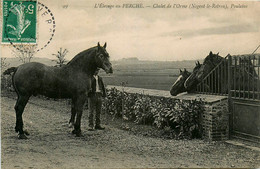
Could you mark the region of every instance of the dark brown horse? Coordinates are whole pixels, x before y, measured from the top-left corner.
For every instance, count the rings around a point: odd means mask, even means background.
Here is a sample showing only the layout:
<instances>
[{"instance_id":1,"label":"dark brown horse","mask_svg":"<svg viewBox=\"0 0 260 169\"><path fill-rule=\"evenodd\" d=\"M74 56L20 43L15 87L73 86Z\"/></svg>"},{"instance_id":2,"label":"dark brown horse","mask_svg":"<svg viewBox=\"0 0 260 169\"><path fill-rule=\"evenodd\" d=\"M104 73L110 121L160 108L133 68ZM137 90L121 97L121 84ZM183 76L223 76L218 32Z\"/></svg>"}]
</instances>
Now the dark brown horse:
<instances>
[{"instance_id":1,"label":"dark brown horse","mask_svg":"<svg viewBox=\"0 0 260 169\"><path fill-rule=\"evenodd\" d=\"M171 87L170 92L172 96L175 96L179 94L180 93L184 92L188 92L188 93L192 92L196 89L196 85L195 87L191 87L188 89L184 86L185 82L188 78L188 76L189 78L191 74L192 73L188 72L185 68L183 72L180 68L180 74L176 81L175 82ZM198 60L198 62L194 63L196 64L193 70L193 72L197 72L200 69L201 65Z\"/></svg>"},{"instance_id":2,"label":"dark brown horse","mask_svg":"<svg viewBox=\"0 0 260 169\"><path fill-rule=\"evenodd\" d=\"M187 91L185 87L184 88L184 83L188 77L189 77L191 73L189 72L188 72L185 68L183 72L180 68L180 74L176 81L174 83L171 87L170 92L171 95L174 96L178 95L180 93L185 92Z\"/></svg>"},{"instance_id":3,"label":"dark brown horse","mask_svg":"<svg viewBox=\"0 0 260 169\"><path fill-rule=\"evenodd\" d=\"M99 44L95 47L93 47L82 52L78 54L67 64L61 67L57 67L47 66L41 63L33 62L24 64L19 66L15 71L12 78L13 80L13 86L18 96L18 98L15 106L16 116L16 122L15 131L19 133L18 137L21 139L26 139L26 137L23 128L23 121L22 116L25 107L31 95L43 95L52 98L68 98L72 99L71 114L73 116L77 115L76 120L74 127L73 133L77 136L81 136L81 128L80 130L83 106L87 98L88 94L90 90L91 83L90 78L93 75L97 68L102 68L107 73L113 73L112 66L109 60L109 55L106 50L106 43L102 48Z\"/></svg>"},{"instance_id":4,"label":"dark brown horse","mask_svg":"<svg viewBox=\"0 0 260 169\"><path fill-rule=\"evenodd\" d=\"M225 60L226 59L222 57L217 54L213 54L211 51L208 56L204 59L203 64L196 68L196 66L194 69L192 73L187 79L184 84L185 88L188 90L196 89L197 86L208 73L213 69L223 60Z\"/></svg>"}]
</instances>

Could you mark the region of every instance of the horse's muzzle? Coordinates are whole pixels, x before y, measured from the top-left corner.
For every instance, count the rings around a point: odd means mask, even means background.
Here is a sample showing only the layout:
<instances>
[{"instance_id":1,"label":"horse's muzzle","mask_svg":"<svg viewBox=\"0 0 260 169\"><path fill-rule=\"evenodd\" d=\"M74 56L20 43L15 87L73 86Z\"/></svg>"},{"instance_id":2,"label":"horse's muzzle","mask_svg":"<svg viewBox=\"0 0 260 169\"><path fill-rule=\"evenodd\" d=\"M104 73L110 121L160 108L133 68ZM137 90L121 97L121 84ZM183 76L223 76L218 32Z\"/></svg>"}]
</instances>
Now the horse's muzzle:
<instances>
[{"instance_id":1,"label":"horse's muzzle","mask_svg":"<svg viewBox=\"0 0 260 169\"><path fill-rule=\"evenodd\" d=\"M111 73L112 75L113 71L112 67L111 67L108 72L109 73Z\"/></svg>"},{"instance_id":2,"label":"horse's muzzle","mask_svg":"<svg viewBox=\"0 0 260 169\"><path fill-rule=\"evenodd\" d=\"M178 93L175 91L170 91L170 93L172 96L176 96Z\"/></svg>"},{"instance_id":3,"label":"horse's muzzle","mask_svg":"<svg viewBox=\"0 0 260 169\"><path fill-rule=\"evenodd\" d=\"M108 68L104 69L107 74L112 74L113 72L113 70L111 66L110 68Z\"/></svg>"}]
</instances>

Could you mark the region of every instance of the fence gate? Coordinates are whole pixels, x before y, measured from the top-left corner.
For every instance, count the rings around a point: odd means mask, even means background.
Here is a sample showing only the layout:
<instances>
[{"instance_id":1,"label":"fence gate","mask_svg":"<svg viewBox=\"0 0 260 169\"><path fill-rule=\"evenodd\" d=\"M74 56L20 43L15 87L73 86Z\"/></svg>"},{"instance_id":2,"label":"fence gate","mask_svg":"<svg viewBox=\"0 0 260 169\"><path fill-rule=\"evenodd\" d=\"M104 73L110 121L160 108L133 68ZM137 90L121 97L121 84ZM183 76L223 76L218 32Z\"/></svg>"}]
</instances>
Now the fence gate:
<instances>
[{"instance_id":1,"label":"fence gate","mask_svg":"<svg viewBox=\"0 0 260 169\"><path fill-rule=\"evenodd\" d=\"M260 143L260 54L252 54L250 55L243 55L231 56L229 55L210 72L197 87L197 92L201 93L217 95L227 95L229 99L230 121L230 134L231 138L238 138L252 141Z\"/></svg>"},{"instance_id":2,"label":"fence gate","mask_svg":"<svg viewBox=\"0 0 260 169\"><path fill-rule=\"evenodd\" d=\"M260 54L252 54L254 55L249 55L229 56L229 80L228 85L229 83L230 113L231 113L230 120L230 131L231 137L254 141L260 143L260 71Z\"/></svg>"}]
</instances>

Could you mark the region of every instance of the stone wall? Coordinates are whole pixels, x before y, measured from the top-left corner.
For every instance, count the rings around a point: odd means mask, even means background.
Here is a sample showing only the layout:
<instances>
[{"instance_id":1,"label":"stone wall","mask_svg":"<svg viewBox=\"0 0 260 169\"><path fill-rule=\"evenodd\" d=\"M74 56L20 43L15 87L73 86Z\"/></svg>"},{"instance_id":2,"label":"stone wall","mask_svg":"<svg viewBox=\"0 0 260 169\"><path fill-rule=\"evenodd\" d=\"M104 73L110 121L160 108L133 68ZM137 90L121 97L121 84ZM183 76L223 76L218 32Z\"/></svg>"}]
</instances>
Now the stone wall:
<instances>
[{"instance_id":1,"label":"stone wall","mask_svg":"<svg viewBox=\"0 0 260 169\"><path fill-rule=\"evenodd\" d=\"M208 95L202 94L191 94L183 93L177 96L171 96L169 91L158 90L146 89L129 87L115 86L108 86L108 88L115 88L122 91L123 90L128 93L137 93L144 94L157 97L166 97L174 99L183 100L195 100L199 99L203 100L205 109L204 108L204 112L201 112L201 123L203 130L203 139L211 141L216 141L227 140L229 137L229 117L228 100L227 96Z\"/></svg>"}]
</instances>

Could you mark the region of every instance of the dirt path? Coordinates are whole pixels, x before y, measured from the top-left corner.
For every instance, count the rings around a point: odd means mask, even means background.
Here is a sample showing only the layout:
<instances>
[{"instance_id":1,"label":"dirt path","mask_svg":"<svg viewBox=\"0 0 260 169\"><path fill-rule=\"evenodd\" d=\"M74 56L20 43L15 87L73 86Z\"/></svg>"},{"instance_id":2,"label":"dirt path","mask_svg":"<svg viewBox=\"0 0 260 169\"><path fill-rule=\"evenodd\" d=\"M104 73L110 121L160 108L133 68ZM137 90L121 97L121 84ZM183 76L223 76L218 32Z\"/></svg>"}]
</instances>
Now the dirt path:
<instances>
[{"instance_id":1,"label":"dirt path","mask_svg":"<svg viewBox=\"0 0 260 169\"><path fill-rule=\"evenodd\" d=\"M1 132L2 154L1 161L3 169L16 168L114 168L145 168L158 167L162 168L175 167L238 167L245 167L256 168L260 166L260 162L256 160L260 158L259 152L223 143L218 143L214 142L210 143L200 140L170 140L145 136L129 131L122 130L108 120L103 119L106 129L103 131L87 131L87 112L85 111L83 116L82 123L83 137L77 138L71 134L71 129L68 128L68 121L70 117L70 108L66 101L56 101L37 98L32 98L27 106L25 110L24 117L25 128L30 132L29 140L17 140L17 134L14 132L15 118L13 107L16 101L12 98L6 97L1 97ZM138 126L141 131L143 126Z\"/></svg>"}]
</instances>

